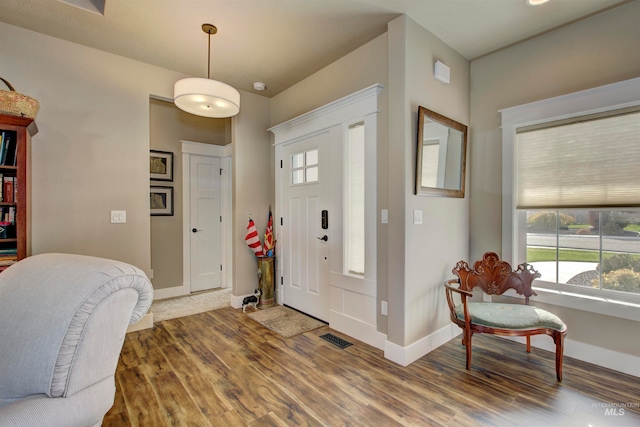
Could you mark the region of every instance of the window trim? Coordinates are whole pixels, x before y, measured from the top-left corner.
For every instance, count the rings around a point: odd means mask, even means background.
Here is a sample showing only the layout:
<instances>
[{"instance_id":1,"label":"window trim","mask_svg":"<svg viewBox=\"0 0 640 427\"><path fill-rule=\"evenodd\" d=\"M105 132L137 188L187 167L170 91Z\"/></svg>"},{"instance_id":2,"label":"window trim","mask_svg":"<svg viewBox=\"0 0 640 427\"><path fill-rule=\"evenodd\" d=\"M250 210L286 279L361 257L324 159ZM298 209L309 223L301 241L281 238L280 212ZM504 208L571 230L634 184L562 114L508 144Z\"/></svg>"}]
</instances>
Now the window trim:
<instances>
[{"instance_id":1,"label":"window trim","mask_svg":"<svg viewBox=\"0 0 640 427\"><path fill-rule=\"evenodd\" d=\"M516 157L516 130L523 127L540 125L544 123L606 112L612 110L640 106L640 77L628 80L500 110L502 134L502 258L514 265L524 262L526 258L526 243L521 240L526 234L526 220L524 211L517 211L515 204L515 197L517 185L514 169ZM534 287L538 293L537 301L623 318L640 321L640 304L633 302L634 298L619 298L613 299L603 295L595 298L587 293L574 293L561 289L558 284L536 280Z\"/></svg>"}]
</instances>

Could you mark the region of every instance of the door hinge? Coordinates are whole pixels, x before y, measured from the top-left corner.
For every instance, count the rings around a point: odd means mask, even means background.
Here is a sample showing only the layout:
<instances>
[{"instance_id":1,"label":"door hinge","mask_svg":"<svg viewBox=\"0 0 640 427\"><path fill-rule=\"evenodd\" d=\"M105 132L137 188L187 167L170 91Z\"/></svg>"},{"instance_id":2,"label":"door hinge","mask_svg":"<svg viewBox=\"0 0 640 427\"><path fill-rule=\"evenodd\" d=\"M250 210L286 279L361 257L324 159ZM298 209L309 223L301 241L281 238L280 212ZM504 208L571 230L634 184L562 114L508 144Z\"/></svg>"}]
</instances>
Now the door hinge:
<instances>
[{"instance_id":1,"label":"door hinge","mask_svg":"<svg viewBox=\"0 0 640 427\"><path fill-rule=\"evenodd\" d=\"M220 266L220 271L224 270L223 269L222 263Z\"/></svg>"},{"instance_id":2,"label":"door hinge","mask_svg":"<svg viewBox=\"0 0 640 427\"><path fill-rule=\"evenodd\" d=\"M281 276L281 285L283 285L283 276Z\"/></svg>"},{"instance_id":3,"label":"door hinge","mask_svg":"<svg viewBox=\"0 0 640 427\"><path fill-rule=\"evenodd\" d=\"M220 176L222 176L223 169L221 168L220 167L219 172Z\"/></svg>"},{"instance_id":4,"label":"door hinge","mask_svg":"<svg viewBox=\"0 0 640 427\"><path fill-rule=\"evenodd\" d=\"M220 216L220 221L222 224L222 216Z\"/></svg>"},{"instance_id":5,"label":"door hinge","mask_svg":"<svg viewBox=\"0 0 640 427\"><path fill-rule=\"evenodd\" d=\"M280 160L280 168L283 168L283 160Z\"/></svg>"},{"instance_id":6,"label":"door hinge","mask_svg":"<svg viewBox=\"0 0 640 427\"><path fill-rule=\"evenodd\" d=\"M283 226L283 217L281 217L280 220L280 225Z\"/></svg>"}]
</instances>

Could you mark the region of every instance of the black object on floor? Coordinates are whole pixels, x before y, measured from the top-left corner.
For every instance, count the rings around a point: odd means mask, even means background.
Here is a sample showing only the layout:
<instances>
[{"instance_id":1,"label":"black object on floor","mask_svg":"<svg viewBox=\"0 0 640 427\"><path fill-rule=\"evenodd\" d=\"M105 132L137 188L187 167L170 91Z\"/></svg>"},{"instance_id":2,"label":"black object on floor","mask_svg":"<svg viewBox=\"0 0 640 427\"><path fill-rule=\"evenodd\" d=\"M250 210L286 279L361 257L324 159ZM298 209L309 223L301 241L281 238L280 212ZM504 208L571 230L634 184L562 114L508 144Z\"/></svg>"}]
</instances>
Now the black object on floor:
<instances>
[{"instance_id":1,"label":"black object on floor","mask_svg":"<svg viewBox=\"0 0 640 427\"><path fill-rule=\"evenodd\" d=\"M330 333L326 333L328 334L322 335L319 337L337 346L342 349L352 345L353 344L345 340Z\"/></svg>"}]
</instances>

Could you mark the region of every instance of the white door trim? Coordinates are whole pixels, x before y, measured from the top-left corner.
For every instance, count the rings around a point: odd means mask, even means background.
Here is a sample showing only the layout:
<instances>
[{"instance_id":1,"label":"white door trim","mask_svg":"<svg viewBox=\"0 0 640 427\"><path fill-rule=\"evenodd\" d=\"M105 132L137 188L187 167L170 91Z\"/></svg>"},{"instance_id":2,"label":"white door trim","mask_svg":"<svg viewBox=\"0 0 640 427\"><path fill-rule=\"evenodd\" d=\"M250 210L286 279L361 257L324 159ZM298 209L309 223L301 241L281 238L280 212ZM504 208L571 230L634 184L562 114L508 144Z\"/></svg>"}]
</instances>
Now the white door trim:
<instances>
[{"instance_id":1,"label":"white door trim","mask_svg":"<svg viewBox=\"0 0 640 427\"><path fill-rule=\"evenodd\" d=\"M189 267L190 263L190 234L189 230L190 212L189 194L190 184L190 159L192 155L215 157L220 158L223 171L221 177L222 220L221 247L221 261L222 265L221 288L227 288L231 282L231 251L229 247L231 243L229 236L231 224L231 173L230 169L232 148L231 144L223 146L187 141L181 141L182 149L183 183L183 288L186 288L186 294L190 293L191 272Z\"/></svg>"}]
</instances>

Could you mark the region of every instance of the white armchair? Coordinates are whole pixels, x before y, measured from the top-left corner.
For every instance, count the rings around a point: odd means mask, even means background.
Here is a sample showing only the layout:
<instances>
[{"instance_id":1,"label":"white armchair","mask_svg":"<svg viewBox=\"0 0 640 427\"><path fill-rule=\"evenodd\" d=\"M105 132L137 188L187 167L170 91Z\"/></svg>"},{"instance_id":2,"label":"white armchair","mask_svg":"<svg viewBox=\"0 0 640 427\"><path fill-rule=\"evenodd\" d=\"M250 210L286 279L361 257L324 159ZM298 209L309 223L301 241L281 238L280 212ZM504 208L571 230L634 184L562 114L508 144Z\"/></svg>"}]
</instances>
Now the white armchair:
<instances>
[{"instance_id":1,"label":"white armchair","mask_svg":"<svg viewBox=\"0 0 640 427\"><path fill-rule=\"evenodd\" d=\"M128 325L139 321L150 307L153 297L153 287L142 270L125 263L106 259L71 254L41 254L24 259L0 274L0 427L37 426L89 426L100 425L104 416L113 404L115 393L114 375Z\"/></svg>"}]
</instances>

